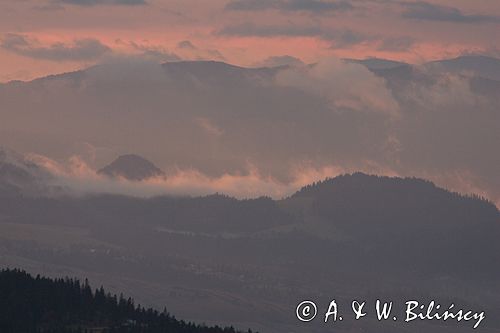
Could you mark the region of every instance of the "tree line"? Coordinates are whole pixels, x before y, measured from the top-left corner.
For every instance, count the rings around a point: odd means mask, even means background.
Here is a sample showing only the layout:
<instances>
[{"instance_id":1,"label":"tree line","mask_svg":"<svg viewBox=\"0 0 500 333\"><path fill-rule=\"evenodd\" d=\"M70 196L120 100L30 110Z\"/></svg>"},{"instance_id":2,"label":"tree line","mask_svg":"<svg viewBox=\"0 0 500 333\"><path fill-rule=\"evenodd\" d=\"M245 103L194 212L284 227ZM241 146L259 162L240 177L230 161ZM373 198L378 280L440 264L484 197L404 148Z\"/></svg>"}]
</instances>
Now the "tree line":
<instances>
[{"instance_id":1,"label":"tree line","mask_svg":"<svg viewBox=\"0 0 500 333\"><path fill-rule=\"evenodd\" d=\"M126 333L239 333L232 327L206 326L177 319L164 309L162 312L136 304L132 298L121 295L117 296L105 291L103 287L93 290L86 279L83 283L76 279L68 278L51 279L38 275L34 277L22 270L2 269L0 273L0 332L9 333Z\"/></svg>"}]
</instances>

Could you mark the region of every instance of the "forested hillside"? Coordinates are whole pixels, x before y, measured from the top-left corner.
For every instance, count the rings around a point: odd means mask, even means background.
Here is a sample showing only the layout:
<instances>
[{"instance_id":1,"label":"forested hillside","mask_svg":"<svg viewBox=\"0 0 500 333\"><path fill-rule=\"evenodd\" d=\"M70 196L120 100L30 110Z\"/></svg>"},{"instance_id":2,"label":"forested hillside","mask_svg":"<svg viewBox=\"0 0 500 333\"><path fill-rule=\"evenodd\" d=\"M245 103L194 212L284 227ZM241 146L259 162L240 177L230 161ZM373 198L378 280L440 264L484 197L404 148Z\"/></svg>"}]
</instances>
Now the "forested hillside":
<instances>
[{"instance_id":1,"label":"forested hillside","mask_svg":"<svg viewBox=\"0 0 500 333\"><path fill-rule=\"evenodd\" d=\"M7 269L0 271L0 332L4 333L43 332L49 333L64 332L138 332L145 333L149 332L190 333L233 333L238 332L232 328L209 327L178 320L165 310L161 313L150 308L146 309L139 305L135 305L133 300L122 295L118 297L106 292L102 287L93 291L86 280L83 284L77 279L51 279L39 276L33 277L24 271Z\"/></svg>"}]
</instances>

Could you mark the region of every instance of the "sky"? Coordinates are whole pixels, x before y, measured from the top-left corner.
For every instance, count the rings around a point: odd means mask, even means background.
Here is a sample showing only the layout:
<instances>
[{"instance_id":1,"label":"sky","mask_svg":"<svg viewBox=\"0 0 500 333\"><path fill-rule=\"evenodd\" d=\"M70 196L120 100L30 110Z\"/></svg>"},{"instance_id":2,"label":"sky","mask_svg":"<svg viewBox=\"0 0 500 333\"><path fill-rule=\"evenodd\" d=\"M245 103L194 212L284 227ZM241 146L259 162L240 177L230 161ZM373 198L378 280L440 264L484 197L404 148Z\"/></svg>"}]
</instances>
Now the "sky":
<instances>
[{"instance_id":1,"label":"sky","mask_svg":"<svg viewBox=\"0 0 500 333\"><path fill-rule=\"evenodd\" d=\"M416 63L473 53L496 56L500 54L499 38L496 34L500 25L500 6L496 0L446 0L422 1L372 0L174 0L170 1L152 0L29 0L13 1L0 1L0 82L12 80L28 80L42 76L85 68L111 57L138 56L161 62L184 60L217 60L243 66L261 66L295 62L312 63L329 56L363 59L369 57L378 57Z\"/></svg>"}]
</instances>

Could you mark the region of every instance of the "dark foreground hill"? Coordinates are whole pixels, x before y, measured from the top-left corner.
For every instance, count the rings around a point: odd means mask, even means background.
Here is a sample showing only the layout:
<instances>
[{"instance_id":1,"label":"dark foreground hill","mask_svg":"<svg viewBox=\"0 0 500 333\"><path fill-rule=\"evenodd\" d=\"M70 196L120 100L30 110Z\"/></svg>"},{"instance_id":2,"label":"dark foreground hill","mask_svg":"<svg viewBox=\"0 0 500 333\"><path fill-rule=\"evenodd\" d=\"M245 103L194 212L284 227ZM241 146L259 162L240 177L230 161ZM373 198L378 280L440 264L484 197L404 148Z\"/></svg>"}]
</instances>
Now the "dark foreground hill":
<instances>
[{"instance_id":1,"label":"dark foreground hill","mask_svg":"<svg viewBox=\"0 0 500 333\"><path fill-rule=\"evenodd\" d=\"M92 291L86 280L84 284L75 279L51 279L38 276L34 277L24 271L16 270L1 270L0 275L0 333L47 332L134 332L204 333L233 333L238 332L232 328L209 327L178 320L165 311L161 312L135 305L131 298L118 297L107 292L102 288Z\"/></svg>"}]
</instances>

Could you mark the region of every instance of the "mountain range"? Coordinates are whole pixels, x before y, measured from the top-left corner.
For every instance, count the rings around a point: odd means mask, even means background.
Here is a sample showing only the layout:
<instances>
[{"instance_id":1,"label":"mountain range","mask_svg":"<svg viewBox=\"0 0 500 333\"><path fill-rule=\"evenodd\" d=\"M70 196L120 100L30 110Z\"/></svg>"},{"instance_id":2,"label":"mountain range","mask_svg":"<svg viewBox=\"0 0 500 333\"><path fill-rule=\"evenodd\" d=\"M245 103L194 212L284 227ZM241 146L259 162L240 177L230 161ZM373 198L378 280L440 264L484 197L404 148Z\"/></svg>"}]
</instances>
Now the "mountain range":
<instances>
[{"instance_id":1,"label":"mountain range","mask_svg":"<svg viewBox=\"0 0 500 333\"><path fill-rule=\"evenodd\" d=\"M172 313L196 322L274 333L325 332L320 320L305 326L295 318L295 305L308 298L327 305L334 297L344 308L352 300L390 299L399 304L408 299L437 300L486 311L487 317L480 331L498 332L500 323L494 314L499 312L500 214L496 205L500 202L499 143L500 61L490 57L468 56L415 66L383 59L347 60L332 59L301 67L245 68L219 62L131 63L106 63L76 72L42 78L32 81L0 84L0 117L0 142L26 155L7 149L0 150L0 265L50 277L73 276L117 294L125 292L142 304L161 310L165 305ZM399 321L381 324L370 314L365 321L346 320L334 328L339 332L470 332L470 326L452 324L440 325L433 321L405 324ZM155 195L133 192L131 187L155 186ZM410 177L377 176L373 174L414 175ZM201 182L205 191L195 190Z\"/></svg>"},{"instance_id":2,"label":"mountain range","mask_svg":"<svg viewBox=\"0 0 500 333\"><path fill-rule=\"evenodd\" d=\"M499 59L480 56L464 56L459 58L415 65L380 59L350 60L330 60L302 67L245 68L214 61L171 62L160 65L148 62L109 62L75 72L46 77L27 82L14 81L0 85L0 116L10 121L0 122L0 143L21 152L34 152L61 162L75 156L81 157L95 169L101 168L117 157L132 152L140 156L146 156L168 175L176 171L194 171L210 179L233 175L259 174L262 181L273 179L286 184L300 177L299 170L305 174L331 169L347 172L363 171L384 174L415 175L460 192L477 192L498 203L500 199L499 157L496 153L500 136L498 104L500 100Z\"/></svg>"}]
</instances>

